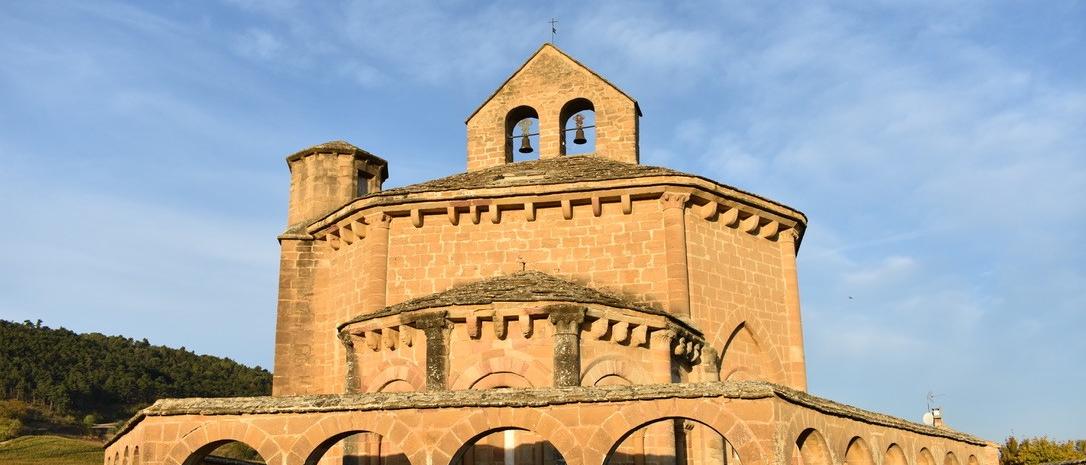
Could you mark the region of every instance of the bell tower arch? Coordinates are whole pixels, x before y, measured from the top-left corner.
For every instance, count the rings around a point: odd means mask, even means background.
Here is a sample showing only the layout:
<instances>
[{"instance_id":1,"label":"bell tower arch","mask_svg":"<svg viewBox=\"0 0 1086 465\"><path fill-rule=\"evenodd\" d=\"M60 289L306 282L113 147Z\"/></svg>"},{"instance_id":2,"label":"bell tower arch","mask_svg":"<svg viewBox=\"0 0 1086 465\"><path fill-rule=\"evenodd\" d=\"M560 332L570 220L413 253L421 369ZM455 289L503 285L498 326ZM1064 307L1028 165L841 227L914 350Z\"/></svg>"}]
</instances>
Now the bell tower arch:
<instances>
[{"instance_id":1,"label":"bell tower arch","mask_svg":"<svg viewBox=\"0 0 1086 465\"><path fill-rule=\"evenodd\" d=\"M477 109L467 118L467 169L473 171L514 162L514 153L523 147L522 131L511 125L510 120L521 120L526 108L532 109L538 119L538 146L531 147L541 160L566 155L565 133L576 129L569 120L577 111L592 110L594 117L590 128L595 144L593 155L633 164L639 163L638 142L638 122L641 112L637 102L627 94L550 43L542 46Z\"/></svg>"}]
</instances>

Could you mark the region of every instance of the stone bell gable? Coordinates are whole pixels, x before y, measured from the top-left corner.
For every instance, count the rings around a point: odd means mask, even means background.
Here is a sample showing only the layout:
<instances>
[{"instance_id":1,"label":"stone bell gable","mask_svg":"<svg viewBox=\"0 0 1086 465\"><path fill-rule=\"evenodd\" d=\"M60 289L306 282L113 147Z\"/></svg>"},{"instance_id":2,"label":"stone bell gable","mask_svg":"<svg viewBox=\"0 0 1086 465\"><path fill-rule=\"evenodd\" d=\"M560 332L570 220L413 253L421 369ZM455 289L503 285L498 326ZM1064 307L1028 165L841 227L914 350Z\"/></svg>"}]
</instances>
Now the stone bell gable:
<instances>
[{"instance_id":1,"label":"stone bell gable","mask_svg":"<svg viewBox=\"0 0 1086 465\"><path fill-rule=\"evenodd\" d=\"M467 118L467 170L472 171L512 162L516 132L514 125L523 118L530 117L538 118L539 136L538 157L542 159L564 156L567 152L562 134L572 127L571 117L580 111L591 110L595 112L595 155L628 163L639 163L638 122L641 112L637 102L621 90L553 45L544 44L476 110Z\"/></svg>"}]
</instances>

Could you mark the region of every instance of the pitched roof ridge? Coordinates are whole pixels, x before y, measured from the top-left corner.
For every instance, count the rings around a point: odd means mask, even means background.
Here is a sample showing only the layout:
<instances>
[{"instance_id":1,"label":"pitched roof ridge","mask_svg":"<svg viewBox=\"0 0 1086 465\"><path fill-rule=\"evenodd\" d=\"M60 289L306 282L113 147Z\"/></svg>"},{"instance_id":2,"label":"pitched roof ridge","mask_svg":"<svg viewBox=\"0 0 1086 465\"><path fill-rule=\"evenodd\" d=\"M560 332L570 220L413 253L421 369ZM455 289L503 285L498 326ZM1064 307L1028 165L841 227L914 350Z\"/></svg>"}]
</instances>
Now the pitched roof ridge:
<instances>
[{"instance_id":1,"label":"pitched roof ridge","mask_svg":"<svg viewBox=\"0 0 1086 465\"><path fill-rule=\"evenodd\" d=\"M512 73L465 119L465 124L469 121L484 107L536 57L548 48L552 49L561 56L569 60L606 84L634 103L638 116L642 116L638 102L630 95L592 69L571 56L553 44L546 41Z\"/></svg>"}]
</instances>

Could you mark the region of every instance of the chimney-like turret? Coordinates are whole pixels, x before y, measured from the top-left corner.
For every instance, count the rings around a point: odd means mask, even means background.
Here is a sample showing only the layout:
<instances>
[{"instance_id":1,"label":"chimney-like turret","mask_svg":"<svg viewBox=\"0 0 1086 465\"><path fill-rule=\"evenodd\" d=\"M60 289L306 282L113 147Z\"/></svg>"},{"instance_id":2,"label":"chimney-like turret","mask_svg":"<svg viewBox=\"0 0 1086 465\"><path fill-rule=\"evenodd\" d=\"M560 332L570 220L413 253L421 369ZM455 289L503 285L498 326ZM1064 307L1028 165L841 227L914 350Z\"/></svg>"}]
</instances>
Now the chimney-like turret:
<instances>
[{"instance_id":1,"label":"chimney-like turret","mask_svg":"<svg viewBox=\"0 0 1086 465\"><path fill-rule=\"evenodd\" d=\"M388 177L387 161L345 141L333 141L304 149L286 158L291 174L290 196L287 225L292 226L315 217L358 197L380 191L383 183Z\"/></svg>"}]
</instances>

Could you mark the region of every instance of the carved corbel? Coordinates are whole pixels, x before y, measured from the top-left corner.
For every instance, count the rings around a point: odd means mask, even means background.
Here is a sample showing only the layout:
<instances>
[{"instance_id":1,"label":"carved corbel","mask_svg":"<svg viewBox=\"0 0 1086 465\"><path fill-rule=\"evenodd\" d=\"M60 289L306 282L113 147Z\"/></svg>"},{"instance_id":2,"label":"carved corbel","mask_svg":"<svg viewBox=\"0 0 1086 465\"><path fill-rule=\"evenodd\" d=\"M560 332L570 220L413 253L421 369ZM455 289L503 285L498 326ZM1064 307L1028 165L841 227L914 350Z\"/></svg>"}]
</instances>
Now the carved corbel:
<instances>
[{"instance_id":1,"label":"carved corbel","mask_svg":"<svg viewBox=\"0 0 1086 465\"><path fill-rule=\"evenodd\" d=\"M535 203L531 202L526 202L524 206L525 208L525 216L527 221L532 222L536 220L536 207Z\"/></svg>"},{"instance_id":2,"label":"carved corbel","mask_svg":"<svg viewBox=\"0 0 1086 465\"><path fill-rule=\"evenodd\" d=\"M602 214L602 205L601 200L599 196L592 196L591 199L591 204L593 215L596 217L600 217Z\"/></svg>"},{"instance_id":3,"label":"carved corbel","mask_svg":"<svg viewBox=\"0 0 1086 465\"><path fill-rule=\"evenodd\" d=\"M385 348L389 350L395 350L398 342L399 342L399 334L398 327L392 326L394 327L385 328L383 331L383 340Z\"/></svg>"},{"instance_id":4,"label":"carved corbel","mask_svg":"<svg viewBox=\"0 0 1086 465\"><path fill-rule=\"evenodd\" d=\"M777 234L780 226L780 223L776 221L770 221L769 223L761 227L758 233L759 237L766 238L770 238Z\"/></svg>"},{"instance_id":5,"label":"carved corbel","mask_svg":"<svg viewBox=\"0 0 1086 465\"><path fill-rule=\"evenodd\" d=\"M642 324L635 327L632 332L631 337L631 346L640 346L648 344L648 335L649 329L647 325Z\"/></svg>"},{"instance_id":6,"label":"carved corbel","mask_svg":"<svg viewBox=\"0 0 1086 465\"><path fill-rule=\"evenodd\" d=\"M449 206L446 210L447 216L451 225L456 226L459 222L459 212L455 206Z\"/></svg>"},{"instance_id":7,"label":"carved corbel","mask_svg":"<svg viewBox=\"0 0 1086 465\"><path fill-rule=\"evenodd\" d=\"M700 215L703 219L711 221L717 217L718 211L718 205L715 201L711 201L706 204L700 207Z\"/></svg>"},{"instance_id":8,"label":"carved corbel","mask_svg":"<svg viewBox=\"0 0 1086 465\"><path fill-rule=\"evenodd\" d=\"M497 204L493 204L488 207L488 211L490 219L493 224L499 224L501 220L501 210Z\"/></svg>"},{"instance_id":9,"label":"carved corbel","mask_svg":"<svg viewBox=\"0 0 1086 465\"><path fill-rule=\"evenodd\" d=\"M740 224L739 229L745 233L754 234L758 228L761 218L757 215L752 215L741 221Z\"/></svg>"},{"instance_id":10,"label":"carved corbel","mask_svg":"<svg viewBox=\"0 0 1086 465\"><path fill-rule=\"evenodd\" d=\"M326 241L331 248L338 251L340 249L341 245L339 238L330 232L324 237Z\"/></svg>"},{"instance_id":11,"label":"carved corbel","mask_svg":"<svg viewBox=\"0 0 1086 465\"><path fill-rule=\"evenodd\" d=\"M414 227L418 228L423 226L423 216L420 209L411 209L410 213L412 224Z\"/></svg>"},{"instance_id":12,"label":"carved corbel","mask_svg":"<svg viewBox=\"0 0 1086 465\"><path fill-rule=\"evenodd\" d=\"M683 336L678 336L678 342L674 346L673 351L673 355L678 356L683 356L687 351L687 346L688 340Z\"/></svg>"},{"instance_id":13,"label":"carved corbel","mask_svg":"<svg viewBox=\"0 0 1086 465\"><path fill-rule=\"evenodd\" d=\"M627 215L632 213L632 198L630 194L623 194L620 198L622 209L623 214L627 214Z\"/></svg>"},{"instance_id":14,"label":"carved corbel","mask_svg":"<svg viewBox=\"0 0 1086 465\"><path fill-rule=\"evenodd\" d=\"M380 348L380 334L375 330L369 330L365 332L365 341L367 346L373 351L378 351Z\"/></svg>"},{"instance_id":15,"label":"carved corbel","mask_svg":"<svg viewBox=\"0 0 1086 465\"><path fill-rule=\"evenodd\" d=\"M465 329L470 339L477 339L481 337L481 326L478 313L474 312L470 312L466 317Z\"/></svg>"},{"instance_id":16,"label":"carved corbel","mask_svg":"<svg viewBox=\"0 0 1086 465\"><path fill-rule=\"evenodd\" d=\"M730 208L720 216L720 222L729 227L734 227L738 224L739 218L739 208Z\"/></svg>"},{"instance_id":17,"label":"carved corbel","mask_svg":"<svg viewBox=\"0 0 1086 465\"><path fill-rule=\"evenodd\" d=\"M532 335L534 330L533 326L533 322L529 314L526 310L522 310L518 315L518 323L520 327L522 334L525 338L530 338Z\"/></svg>"},{"instance_id":18,"label":"carved corbel","mask_svg":"<svg viewBox=\"0 0 1086 465\"><path fill-rule=\"evenodd\" d=\"M357 241L357 238L351 229L345 225L339 228L340 238L343 243L348 246L352 244Z\"/></svg>"},{"instance_id":19,"label":"carved corbel","mask_svg":"<svg viewBox=\"0 0 1086 465\"><path fill-rule=\"evenodd\" d=\"M413 346L413 329L409 327L405 326L401 326L399 332L400 339L400 343L402 346L409 347Z\"/></svg>"},{"instance_id":20,"label":"carved corbel","mask_svg":"<svg viewBox=\"0 0 1086 465\"><path fill-rule=\"evenodd\" d=\"M479 224L480 220L480 211L478 205L473 204L469 206L469 213L471 220L473 224Z\"/></svg>"},{"instance_id":21,"label":"carved corbel","mask_svg":"<svg viewBox=\"0 0 1086 465\"><path fill-rule=\"evenodd\" d=\"M592 323L590 334L594 339L598 340L602 340L606 337L611 321L605 317L600 317Z\"/></svg>"},{"instance_id":22,"label":"carved corbel","mask_svg":"<svg viewBox=\"0 0 1086 465\"><path fill-rule=\"evenodd\" d=\"M624 343L628 340L630 333L630 324L625 321L618 321L613 325L612 341L620 344Z\"/></svg>"},{"instance_id":23,"label":"carved corbel","mask_svg":"<svg viewBox=\"0 0 1086 465\"><path fill-rule=\"evenodd\" d=\"M573 218L573 214L572 203L570 199L562 199L561 202L561 207L564 219L569 220Z\"/></svg>"},{"instance_id":24,"label":"carved corbel","mask_svg":"<svg viewBox=\"0 0 1086 465\"><path fill-rule=\"evenodd\" d=\"M496 338L500 340L504 340L507 335L507 323L503 315L495 312L493 318L494 333Z\"/></svg>"}]
</instances>

